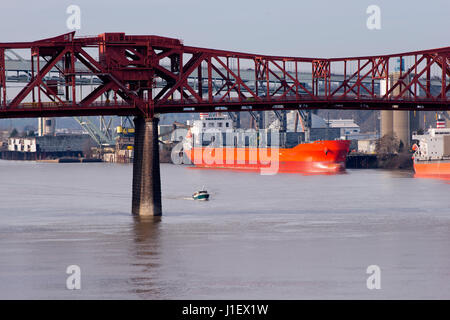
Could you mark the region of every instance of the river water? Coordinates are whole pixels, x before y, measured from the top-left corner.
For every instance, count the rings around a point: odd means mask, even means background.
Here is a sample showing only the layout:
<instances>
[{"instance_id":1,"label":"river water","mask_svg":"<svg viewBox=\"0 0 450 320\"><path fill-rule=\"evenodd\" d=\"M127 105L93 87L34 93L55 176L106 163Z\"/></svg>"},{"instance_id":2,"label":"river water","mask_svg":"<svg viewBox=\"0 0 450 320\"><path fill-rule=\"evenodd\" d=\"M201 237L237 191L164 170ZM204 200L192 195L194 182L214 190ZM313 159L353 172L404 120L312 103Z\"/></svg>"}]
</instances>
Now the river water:
<instances>
[{"instance_id":1,"label":"river water","mask_svg":"<svg viewBox=\"0 0 450 320\"><path fill-rule=\"evenodd\" d=\"M159 222L140 220L130 215L132 166L100 163L70 164L0 161L0 298L49 299L335 299L411 299L450 298L450 185L447 181L415 178L411 172L372 170L348 170L346 174L326 176L306 176L294 174L261 175L257 173L194 169L166 164L161 166L164 217ZM81 270L81 290L66 289L66 267L77 264ZM381 289L368 290L366 269L370 265L379 265ZM212 195L209 202L190 201L190 195L204 185Z\"/></svg>"}]
</instances>

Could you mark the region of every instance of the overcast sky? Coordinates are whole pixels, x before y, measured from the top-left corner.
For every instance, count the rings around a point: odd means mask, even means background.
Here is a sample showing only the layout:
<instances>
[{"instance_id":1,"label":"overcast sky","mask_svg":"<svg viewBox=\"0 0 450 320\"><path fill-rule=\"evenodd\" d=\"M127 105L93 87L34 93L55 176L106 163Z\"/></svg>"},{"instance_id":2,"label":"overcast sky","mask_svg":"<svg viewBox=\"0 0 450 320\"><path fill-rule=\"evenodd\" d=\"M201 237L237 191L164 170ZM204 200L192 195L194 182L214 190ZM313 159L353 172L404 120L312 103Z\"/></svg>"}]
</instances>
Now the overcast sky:
<instances>
[{"instance_id":1,"label":"overcast sky","mask_svg":"<svg viewBox=\"0 0 450 320\"><path fill-rule=\"evenodd\" d=\"M10 1L0 0L0 42L36 40L68 32L66 25L67 18L66 9L71 4L79 5L81 9L81 29L76 34L81 35L94 35L106 32L125 32L131 34L152 34L180 38L188 45L257 53L294 56L335 57L390 53L449 46L450 14L450 0L315 0L311 1L293 0L228 0L224 1L210 0L122 0L86 0L76 1L54 0L18 0ZM381 30L369 30L366 26L367 17L366 10L370 4L378 5L381 10Z\"/></svg>"}]
</instances>

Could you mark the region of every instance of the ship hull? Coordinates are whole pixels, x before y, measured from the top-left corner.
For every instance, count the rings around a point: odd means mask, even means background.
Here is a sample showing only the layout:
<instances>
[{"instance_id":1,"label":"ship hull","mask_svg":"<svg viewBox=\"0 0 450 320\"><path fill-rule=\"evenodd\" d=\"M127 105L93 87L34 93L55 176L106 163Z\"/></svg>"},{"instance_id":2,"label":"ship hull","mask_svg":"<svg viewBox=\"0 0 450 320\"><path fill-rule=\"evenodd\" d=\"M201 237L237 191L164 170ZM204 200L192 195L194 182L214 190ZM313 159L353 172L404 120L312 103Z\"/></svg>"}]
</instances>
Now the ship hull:
<instances>
[{"instance_id":1,"label":"ship hull","mask_svg":"<svg viewBox=\"0 0 450 320\"><path fill-rule=\"evenodd\" d=\"M337 140L335 141L319 141L312 143L308 143L300 144L292 148L281 148L277 149L263 148L241 148L225 147L221 148L201 147L184 150L187 156L195 166L200 168L219 169L252 170L262 170L268 173L286 172L290 173L331 174L345 171L345 162L349 149L350 141L344 140Z\"/></svg>"},{"instance_id":2,"label":"ship hull","mask_svg":"<svg viewBox=\"0 0 450 320\"><path fill-rule=\"evenodd\" d=\"M450 179L450 160L425 161L417 161L417 159L414 163L414 168L416 176L423 177L436 177Z\"/></svg>"}]
</instances>

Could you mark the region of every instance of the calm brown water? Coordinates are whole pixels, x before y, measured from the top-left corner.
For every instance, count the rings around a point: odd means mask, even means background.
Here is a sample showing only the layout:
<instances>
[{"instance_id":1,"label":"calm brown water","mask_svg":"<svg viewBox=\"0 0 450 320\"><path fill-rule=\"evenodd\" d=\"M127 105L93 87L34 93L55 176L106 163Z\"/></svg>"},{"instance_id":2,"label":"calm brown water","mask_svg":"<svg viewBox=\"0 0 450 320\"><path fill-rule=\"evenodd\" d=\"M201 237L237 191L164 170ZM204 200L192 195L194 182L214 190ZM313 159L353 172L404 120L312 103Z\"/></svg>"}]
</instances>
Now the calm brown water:
<instances>
[{"instance_id":1,"label":"calm brown water","mask_svg":"<svg viewBox=\"0 0 450 320\"><path fill-rule=\"evenodd\" d=\"M225 171L191 170L182 166L162 165L164 216L159 223L135 220L130 214L131 200L131 166L110 164L56 164L0 161L0 298L63 299L261 299L337 299L450 298L450 184L440 180L413 178L412 173L369 170L349 170L347 174L332 176L306 176L291 174L264 176L254 173ZM81 290L66 290L66 267L75 264L81 267ZM381 267L381 290L368 290L366 286L366 267L373 264ZM190 194L204 185L211 192L211 202L189 201Z\"/></svg>"}]
</instances>

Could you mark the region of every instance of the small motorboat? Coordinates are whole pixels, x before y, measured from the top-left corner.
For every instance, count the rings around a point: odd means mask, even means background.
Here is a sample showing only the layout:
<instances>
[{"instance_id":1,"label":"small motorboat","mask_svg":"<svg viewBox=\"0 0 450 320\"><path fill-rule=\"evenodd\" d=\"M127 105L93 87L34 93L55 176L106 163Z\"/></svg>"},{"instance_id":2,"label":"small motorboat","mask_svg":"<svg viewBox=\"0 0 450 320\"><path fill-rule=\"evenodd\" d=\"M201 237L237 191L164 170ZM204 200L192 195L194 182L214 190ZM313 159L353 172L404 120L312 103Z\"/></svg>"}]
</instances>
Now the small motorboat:
<instances>
[{"instance_id":1,"label":"small motorboat","mask_svg":"<svg viewBox=\"0 0 450 320\"><path fill-rule=\"evenodd\" d=\"M207 201L209 199L209 195L207 191L203 189L203 190L198 191L193 194L193 199L196 200Z\"/></svg>"}]
</instances>

